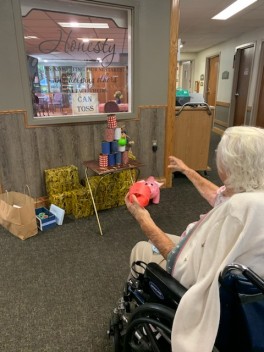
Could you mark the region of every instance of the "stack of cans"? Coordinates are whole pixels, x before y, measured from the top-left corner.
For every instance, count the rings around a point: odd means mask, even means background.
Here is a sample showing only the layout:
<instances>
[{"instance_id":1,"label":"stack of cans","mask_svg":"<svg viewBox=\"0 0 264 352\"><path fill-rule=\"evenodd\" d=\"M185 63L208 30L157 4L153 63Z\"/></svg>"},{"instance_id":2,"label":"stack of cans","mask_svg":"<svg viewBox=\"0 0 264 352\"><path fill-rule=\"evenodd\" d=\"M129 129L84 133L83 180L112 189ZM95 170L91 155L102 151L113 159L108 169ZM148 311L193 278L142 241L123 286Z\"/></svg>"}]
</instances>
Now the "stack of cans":
<instances>
[{"instance_id":1,"label":"stack of cans","mask_svg":"<svg viewBox=\"0 0 264 352\"><path fill-rule=\"evenodd\" d=\"M128 163L128 152L126 149L126 139L122 136L122 132L121 128L117 127L117 119L115 114L111 114L107 116L107 127L104 132L104 139L101 144L101 152L99 156L99 165L101 168L105 168L109 166L113 166L117 165L126 164Z\"/></svg>"}]
</instances>

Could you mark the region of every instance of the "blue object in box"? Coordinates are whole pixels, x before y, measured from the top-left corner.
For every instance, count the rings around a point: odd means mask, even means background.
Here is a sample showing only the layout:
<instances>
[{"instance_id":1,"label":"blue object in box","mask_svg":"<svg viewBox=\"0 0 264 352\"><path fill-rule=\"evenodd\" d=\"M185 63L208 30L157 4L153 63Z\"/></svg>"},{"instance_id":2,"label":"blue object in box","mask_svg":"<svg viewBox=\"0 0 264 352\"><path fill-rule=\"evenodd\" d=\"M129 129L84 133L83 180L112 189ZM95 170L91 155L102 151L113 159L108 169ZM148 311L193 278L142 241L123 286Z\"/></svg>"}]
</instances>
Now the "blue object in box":
<instances>
[{"instance_id":1,"label":"blue object in box","mask_svg":"<svg viewBox=\"0 0 264 352\"><path fill-rule=\"evenodd\" d=\"M55 226L56 226L56 219L55 215L50 212L49 210L44 207L39 208L35 209L37 224L38 228L42 231L46 230Z\"/></svg>"}]
</instances>

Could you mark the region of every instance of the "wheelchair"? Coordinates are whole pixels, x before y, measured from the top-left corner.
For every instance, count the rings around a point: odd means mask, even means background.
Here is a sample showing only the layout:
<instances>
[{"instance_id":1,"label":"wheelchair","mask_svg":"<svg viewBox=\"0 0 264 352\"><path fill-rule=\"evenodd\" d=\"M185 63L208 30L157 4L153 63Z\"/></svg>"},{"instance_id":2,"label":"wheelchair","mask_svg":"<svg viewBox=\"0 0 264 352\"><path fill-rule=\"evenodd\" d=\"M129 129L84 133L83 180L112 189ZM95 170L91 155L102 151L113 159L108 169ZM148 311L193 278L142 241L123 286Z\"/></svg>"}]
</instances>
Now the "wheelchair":
<instances>
[{"instance_id":1,"label":"wheelchair","mask_svg":"<svg viewBox=\"0 0 264 352\"><path fill-rule=\"evenodd\" d=\"M187 290L167 272L155 263L146 264L139 261L133 264L132 270L135 274L125 285L124 292L112 314L108 335L112 339L114 352L171 352L171 333L174 316L181 298ZM235 263L227 266L219 276L220 296L220 304L221 310L219 327L213 351L224 352L264 352L264 280L249 268L239 264ZM143 274L138 272L138 267L145 269Z\"/></svg>"}]
</instances>

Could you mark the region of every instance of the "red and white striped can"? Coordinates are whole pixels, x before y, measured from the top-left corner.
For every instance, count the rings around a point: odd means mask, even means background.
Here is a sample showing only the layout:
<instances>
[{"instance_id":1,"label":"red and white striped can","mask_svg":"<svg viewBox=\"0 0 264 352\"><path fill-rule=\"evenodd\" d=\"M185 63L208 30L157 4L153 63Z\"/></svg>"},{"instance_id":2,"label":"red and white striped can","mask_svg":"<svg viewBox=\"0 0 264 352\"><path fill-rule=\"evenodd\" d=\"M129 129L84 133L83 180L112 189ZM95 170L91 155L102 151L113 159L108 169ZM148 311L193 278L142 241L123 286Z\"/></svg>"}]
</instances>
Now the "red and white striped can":
<instances>
[{"instance_id":1,"label":"red and white striped can","mask_svg":"<svg viewBox=\"0 0 264 352\"><path fill-rule=\"evenodd\" d=\"M100 154L99 157L99 167L100 167L104 168L108 166L108 155L104 154Z\"/></svg>"},{"instance_id":2,"label":"red and white striped can","mask_svg":"<svg viewBox=\"0 0 264 352\"><path fill-rule=\"evenodd\" d=\"M105 133L104 140L110 142L112 142L114 139L115 133L115 129L111 128L106 128Z\"/></svg>"},{"instance_id":3,"label":"red and white striped can","mask_svg":"<svg viewBox=\"0 0 264 352\"><path fill-rule=\"evenodd\" d=\"M111 129L113 129L117 127L117 119L115 114L110 114L112 115L108 115L107 118L107 127Z\"/></svg>"}]
</instances>

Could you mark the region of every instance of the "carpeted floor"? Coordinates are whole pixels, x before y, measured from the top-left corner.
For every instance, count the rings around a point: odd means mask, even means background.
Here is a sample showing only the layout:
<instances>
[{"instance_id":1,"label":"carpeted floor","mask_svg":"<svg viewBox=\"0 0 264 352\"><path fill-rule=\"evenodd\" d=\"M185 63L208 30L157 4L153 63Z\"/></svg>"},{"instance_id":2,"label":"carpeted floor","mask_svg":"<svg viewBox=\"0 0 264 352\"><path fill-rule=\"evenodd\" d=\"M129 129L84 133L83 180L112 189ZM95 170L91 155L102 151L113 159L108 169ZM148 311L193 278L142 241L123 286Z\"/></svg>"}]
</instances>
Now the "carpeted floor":
<instances>
[{"instance_id":1,"label":"carpeted floor","mask_svg":"<svg viewBox=\"0 0 264 352\"><path fill-rule=\"evenodd\" d=\"M22 241L8 233L4 228L0 227L0 352L105 352L112 351L112 347L106 333L111 313L119 297L129 270L128 263L130 251L135 243L145 238L138 226L124 206L99 212L104 236L100 236L95 216L77 220L67 217L63 225L39 234L35 237ZM190 182L184 176L176 174L173 179L173 188L161 190L161 202L157 205L150 205L148 209L155 221L165 232L180 234L189 222L196 220L200 214L208 211L210 207L198 194ZM208 178L213 182L220 184L215 167L214 152L221 137L212 132L209 165L212 169L208 174Z\"/></svg>"}]
</instances>

